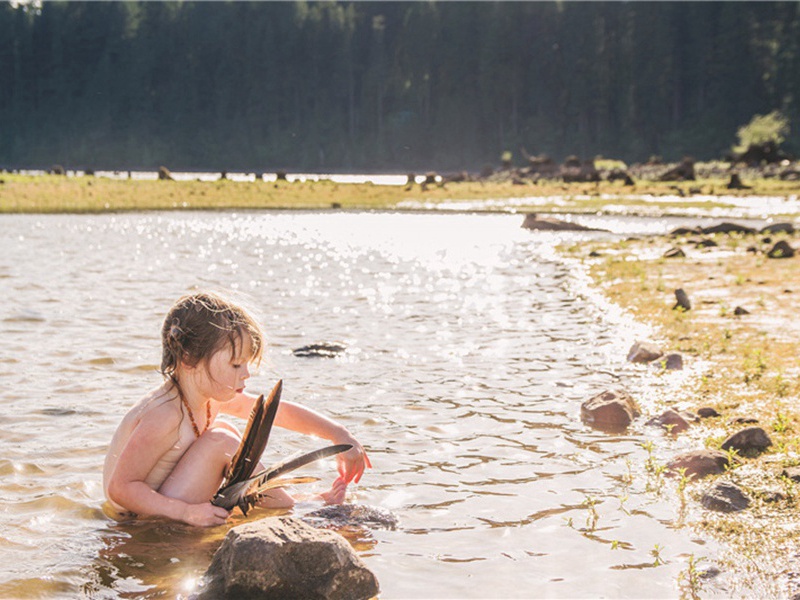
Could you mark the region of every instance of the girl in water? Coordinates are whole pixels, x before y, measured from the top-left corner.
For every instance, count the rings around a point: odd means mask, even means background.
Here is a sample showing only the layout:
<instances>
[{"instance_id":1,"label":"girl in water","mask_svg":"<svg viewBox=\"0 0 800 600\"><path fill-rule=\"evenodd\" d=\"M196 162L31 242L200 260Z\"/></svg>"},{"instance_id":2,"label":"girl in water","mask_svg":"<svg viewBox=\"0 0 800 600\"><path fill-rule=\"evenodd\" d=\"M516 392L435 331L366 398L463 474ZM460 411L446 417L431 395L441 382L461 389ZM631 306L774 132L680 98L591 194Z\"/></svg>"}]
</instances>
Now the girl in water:
<instances>
[{"instance_id":1,"label":"girl in water","mask_svg":"<svg viewBox=\"0 0 800 600\"><path fill-rule=\"evenodd\" d=\"M232 457L238 448L242 436L234 426L215 419L220 412L247 420L256 397L244 393L250 365L262 357L264 337L260 326L245 309L216 294L198 293L181 298L167 314L162 329L162 371L165 382L138 401L124 417L112 439L104 466L104 490L115 517L160 516L198 526L212 526L224 523L230 512L210 503L218 489ZM275 420L277 426L327 439L336 444L351 444L354 448L337 456L339 476L321 498L328 504L343 503L348 483L359 481L365 469L371 465L363 447L343 426L299 404L281 401ZM282 489L274 489L258 505L269 508L290 508L295 500Z\"/></svg>"}]
</instances>

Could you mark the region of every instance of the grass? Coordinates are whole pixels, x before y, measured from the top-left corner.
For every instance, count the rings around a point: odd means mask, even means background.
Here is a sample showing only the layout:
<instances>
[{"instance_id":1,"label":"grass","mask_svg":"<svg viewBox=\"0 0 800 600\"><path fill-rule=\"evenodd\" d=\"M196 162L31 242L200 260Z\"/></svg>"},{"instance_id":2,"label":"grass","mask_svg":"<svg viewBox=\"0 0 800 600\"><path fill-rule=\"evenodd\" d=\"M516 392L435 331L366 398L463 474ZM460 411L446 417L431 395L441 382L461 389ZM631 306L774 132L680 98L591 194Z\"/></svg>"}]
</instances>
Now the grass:
<instances>
[{"instance_id":1,"label":"grass","mask_svg":"<svg viewBox=\"0 0 800 600\"><path fill-rule=\"evenodd\" d=\"M753 183L753 190L726 190L723 179L711 179L676 184L642 180L632 188L613 182L568 184L552 181L516 185L509 181L462 182L413 187L314 181L166 181L110 178L86 176L28 175L3 173L0 177L0 213L100 212L115 211L194 209L408 209L435 208L444 203L458 201L495 201L477 205L477 209L492 210L593 213L606 209L611 202L621 211L631 214L672 214L694 208L708 209L725 208L728 204L693 195L723 193L729 196L765 195L786 197L798 192L798 184L777 179L764 179Z\"/></svg>"}]
</instances>

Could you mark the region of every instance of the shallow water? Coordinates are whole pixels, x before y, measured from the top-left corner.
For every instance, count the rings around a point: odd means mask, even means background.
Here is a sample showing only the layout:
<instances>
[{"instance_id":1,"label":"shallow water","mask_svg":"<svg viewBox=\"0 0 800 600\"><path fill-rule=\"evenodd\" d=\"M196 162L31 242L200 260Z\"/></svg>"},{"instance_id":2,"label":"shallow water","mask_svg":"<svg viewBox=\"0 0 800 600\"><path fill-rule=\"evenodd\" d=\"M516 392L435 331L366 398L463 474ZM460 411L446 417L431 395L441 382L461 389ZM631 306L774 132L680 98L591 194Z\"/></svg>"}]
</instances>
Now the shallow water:
<instances>
[{"instance_id":1,"label":"shallow water","mask_svg":"<svg viewBox=\"0 0 800 600\"><path fill-rule=\"evenodd\" d=\"M101 468L106 446L122 414L144 391L160 383L158 335L164 312L177 297L201 286L236 290L262 318L269 337L269 357L250 381L250 392L267 391L278 377L284 378L284 398L303 402L345 423L368 448L374 467L351 492L348 500L392 510L400 519L398 530L355 531L351 540L381 582L382 598L591 597L677 597L691 557L714 565L722 550L682 524L693 518L680 504L674 484L648 477L642 443L661 435L638 424L622 436L587 429L579 419L580 402L614 385L624 385L653 413L691 371L666 375L625 363L627 348L643 332L586 289L579 270L553 253L553 244L611 234L530 232L520 229L520 215L252 212L186 212L81 216L1 216L0 398L0 498L0 597L171 597L188 595L225 533L162 523L116 524L102 514ZM625 233L667 231L677 222L587 218L582 221ZM291 349L323 340L344 340L349 350L335 359L295 357ZM268 460L320 443L280 431L270 443ZM703 581L703 596L728 596L732 583L722 576ZM331 461L306 470L324 480L305 491L319 491L336 476ZM657 443L658 461L688 443L679 439ZM306 502L295 509L299 515L316 507Z\"/></svg>"}]
</instances>

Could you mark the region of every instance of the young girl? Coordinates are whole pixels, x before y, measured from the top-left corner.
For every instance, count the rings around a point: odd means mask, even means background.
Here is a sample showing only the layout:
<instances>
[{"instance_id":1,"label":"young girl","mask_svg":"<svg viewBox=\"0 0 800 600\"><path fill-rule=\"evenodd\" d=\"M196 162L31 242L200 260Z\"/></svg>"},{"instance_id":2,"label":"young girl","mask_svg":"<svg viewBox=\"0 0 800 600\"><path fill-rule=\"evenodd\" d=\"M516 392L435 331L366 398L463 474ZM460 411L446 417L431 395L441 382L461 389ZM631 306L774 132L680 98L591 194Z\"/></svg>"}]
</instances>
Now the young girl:
<instances>
[{"instance_id":1,"label":"young girl","mask_svg":"<svg viewBox=\"0 0 800 600\"><path fill-rule=\"evenodd\" d=\"M199 293L181 298L167 314L162 330L162 372L166 381L143 398L126 414L112 439L104 467L104 491L115 516L161 516L199 526L212 526L224 523L230 512L213 505L209 502L220 486L226 469L241 440L241 435L235 427L215 419L220 412L247 420L255 398L244 393L250 364L261 359L264 338L260 326L247 311L216 294ZM371 466L363 447L343 426L299 404L281 400L274 425L353 446L351 450L337 456L339 476L329 491L320 495L326 503L343 503L348 482L360 480L365 468ZM258 504L270 508L288 508L294 504L293 498L282 489L274 489Z\"/></svg>"}]
</instances>

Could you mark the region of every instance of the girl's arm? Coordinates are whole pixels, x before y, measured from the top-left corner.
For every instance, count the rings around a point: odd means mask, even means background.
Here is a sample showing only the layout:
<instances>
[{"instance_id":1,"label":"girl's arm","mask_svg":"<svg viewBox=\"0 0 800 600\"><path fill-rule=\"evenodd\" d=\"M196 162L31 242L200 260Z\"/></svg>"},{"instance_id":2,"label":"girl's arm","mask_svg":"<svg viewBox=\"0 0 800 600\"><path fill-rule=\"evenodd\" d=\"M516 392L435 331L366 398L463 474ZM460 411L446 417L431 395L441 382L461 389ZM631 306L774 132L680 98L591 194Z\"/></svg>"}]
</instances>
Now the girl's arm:
<instances>
[{"instance_id":1,"label":"girl's arm","mask_svg":"<svg viewBox=\"0 0 800 600\"><path fill-rule=\"evenodd\" d=\"M117 504L134 513L145 516L161 516L193 525L206 526L223 524L230 513L224 509L214 506L209 502L193 504L165 496L152 489L145 481L159 460L175 443L181 416L167 407L158 407L147 413L131 434L117 461L108 485L108 497Z\"/></svg>"},{"instance_id":2,"label":"girl's arm","mask_svg":"<svg viewBox=\"0 0 800 600\"><path fill-rule=\"evenodd\" d=\"M350 444L354 447L346 453L337 455L338 470L345 483L352 481L358 482L366 468L372 466L363 447L344 426L303 405L282 400L278 408L274 425L304 434L316 436L330 441L336 444ZM231 401L220 405L221 411L244 419L248 419L255 398L243 393L238 395Z\"/></svg>"}]
</instances>

